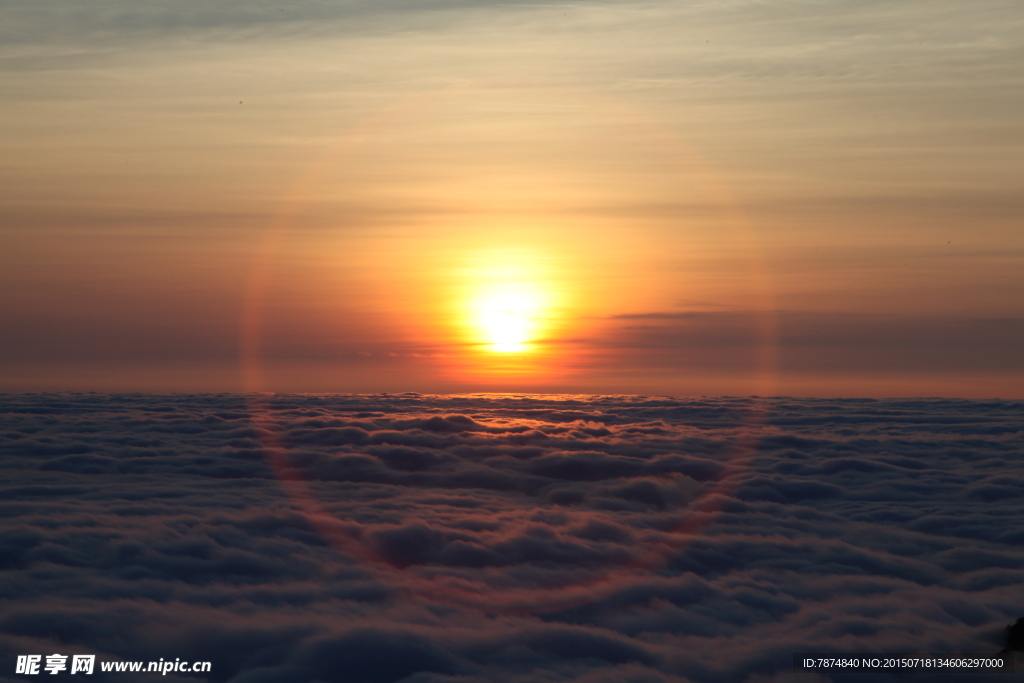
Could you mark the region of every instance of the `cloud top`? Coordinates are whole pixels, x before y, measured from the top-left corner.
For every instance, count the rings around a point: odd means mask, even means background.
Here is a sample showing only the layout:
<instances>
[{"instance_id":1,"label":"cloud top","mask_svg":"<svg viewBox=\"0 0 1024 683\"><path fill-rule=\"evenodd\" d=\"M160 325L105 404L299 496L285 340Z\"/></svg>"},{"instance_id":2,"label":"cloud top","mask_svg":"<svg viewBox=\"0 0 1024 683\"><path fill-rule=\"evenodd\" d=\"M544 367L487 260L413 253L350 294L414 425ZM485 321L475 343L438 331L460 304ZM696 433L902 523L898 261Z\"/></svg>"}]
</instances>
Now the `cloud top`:
<instances>
[{"instance_id":1,"label":"cloud top","mask_svg":"<svg viewBox=\"0 0 1024 683\"><path fill-rule=\"evenodd\" d=\"M941 400L679 399L660 397L352 395L179 395L35 394L3 396L2 487L0 644L7 653L95 653L102 658L212 660L215 680L449 683L472 681L660 681L727 682L790 681L793 652L999 652L1007 626L1023 613L1024 553L1017 521L1024 510L1024 477L1019 464L1024 403ZM1002 680L977 671L908 680ZM831 681L863 680L840 672Z\"/></svg>"}]
</instances>

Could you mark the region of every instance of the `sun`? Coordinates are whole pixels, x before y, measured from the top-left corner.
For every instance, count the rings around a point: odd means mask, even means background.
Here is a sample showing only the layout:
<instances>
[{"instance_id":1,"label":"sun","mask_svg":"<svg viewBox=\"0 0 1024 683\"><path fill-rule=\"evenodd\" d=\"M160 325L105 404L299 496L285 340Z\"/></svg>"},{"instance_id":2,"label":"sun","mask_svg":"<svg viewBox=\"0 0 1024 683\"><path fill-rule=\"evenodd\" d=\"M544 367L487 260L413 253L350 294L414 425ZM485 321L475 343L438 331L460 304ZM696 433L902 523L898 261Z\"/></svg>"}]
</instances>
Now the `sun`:
<instances>
[{"instance_id":1,"label":"sun","mask_svg":"<svg viewBox=\"0 0 1024 683\"><path fill-rule=\"evenodd\" d=\"M552 354L552 339L557 336L564 317L565 288L556 269L560 259L534 247L517 244L470 248L450 256L450 264L441 269L446 279L443 299L446 303L443 317L451 327L453 341L458 340L464 372L477 374L519 374L538 371Z\"/></svg>"},{"instance_id":2,"label":"sun","mask_svg":"<svg viewBox=\"0 0 1024 683\"><path fill-rule=\"evenodd\" d=\"M471 303L473 324L477 337L487 350L503 353L514 353L528 351L540 327L540 314L544 304L542 296L535 286L524 283L501 282L482 287Z\"/></svg>"}]
</instances>

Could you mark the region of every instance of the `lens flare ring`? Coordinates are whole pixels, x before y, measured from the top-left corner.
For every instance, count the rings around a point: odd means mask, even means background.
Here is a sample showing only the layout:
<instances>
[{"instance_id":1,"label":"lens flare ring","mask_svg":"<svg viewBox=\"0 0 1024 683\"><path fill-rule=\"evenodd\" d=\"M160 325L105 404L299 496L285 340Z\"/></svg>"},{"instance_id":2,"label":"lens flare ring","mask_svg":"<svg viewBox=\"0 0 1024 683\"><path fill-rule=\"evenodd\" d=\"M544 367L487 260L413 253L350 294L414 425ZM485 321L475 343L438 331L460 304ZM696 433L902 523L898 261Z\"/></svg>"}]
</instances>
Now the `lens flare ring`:
<instances>
[{"instance_id":1,"label":"lens flare ring","mask_svg":"<svg viewBox=\"0 0 1024 683\"><path fill-rule=\"evenodd\" d=\"M672 541L642 550L633 561L571 585L519 593L508 590L499 598L491 588L466 584L453 575L425 575L390 563L350 530L348 520L329 511L293 463L288 447L279 440L280 426L272 408L272 394L267 392L265 352L266 303L271 286L271 267L283 249L285 237L311 195L311 189L324 181L327 169L338 162L346 148L340 144L328 151L302 175L266 230L252 268L243 305L240 335L243 382L249 394L254 422L271 466L284 489L317 531L352 562L394 580L405 592L433 601L443 601L492 612L545 612L593 602L627 585L637 573L650 574L698 533L727 497L712 494L727 493L735 480L718 482L701 501L702 513L691 523L681 523L672 528ZM501 264L496 268L478 270L474 295L469 296L465 345L492 352L490 356L523 357L540 344L552 305L539 279ZM752 288L760 303L758 328L759 352L752 382L760 395L771 395L776 367L777 345L773 302L766 269L748 234L749 230L728 192L702 167L702 181L724 213L731 215L730 229L738 231L733 242L746 249ZM760 401L750 398L748 415L738 425L731 452L721 454L735 472L755 450L762 423ZM614 103L586 93L574 92L574 97L589 97L595 104L619 111L625 121L646 129L655 138L681 148L699 167L700 161L667 130ZM414 117L425 104L440 98L444 92L413 98L362 125L372 131ZM523 368L511 364L505 370L510 377Z\"/></svg>"}]
</instances>

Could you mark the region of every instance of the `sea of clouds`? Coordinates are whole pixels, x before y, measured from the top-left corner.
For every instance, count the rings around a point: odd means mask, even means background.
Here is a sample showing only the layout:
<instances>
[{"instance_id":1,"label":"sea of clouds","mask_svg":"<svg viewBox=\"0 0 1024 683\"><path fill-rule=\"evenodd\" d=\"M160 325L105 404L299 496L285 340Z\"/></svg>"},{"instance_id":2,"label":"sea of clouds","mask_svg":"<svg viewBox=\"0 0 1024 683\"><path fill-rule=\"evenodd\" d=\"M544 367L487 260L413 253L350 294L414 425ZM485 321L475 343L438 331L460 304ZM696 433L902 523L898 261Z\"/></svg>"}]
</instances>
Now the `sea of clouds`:
<instances>
[{"instance_id":1,"label":"sea of clouds","mask_svg":"<svg viewBox=\"0 0 1024 683\"><path fill-rule=\"evenodd\" d=\"M209 681L391 683L547 682L614 683L821 681L1004 681L1015 674L932 670L898 676L864 672L794 673L793 653L999 653L1008 625L1024 614L1024 403L1011 401L600 397L561 396L29 394L0 396L0 652L0 679L29 680L51 675L15 676L17 654L96 654L98 660L210 660ZM92 681L154 681L156 674L104 673L97 669ZM162 680L197 681L197 677L169 674Z\"/></svg>"}]
</instances>

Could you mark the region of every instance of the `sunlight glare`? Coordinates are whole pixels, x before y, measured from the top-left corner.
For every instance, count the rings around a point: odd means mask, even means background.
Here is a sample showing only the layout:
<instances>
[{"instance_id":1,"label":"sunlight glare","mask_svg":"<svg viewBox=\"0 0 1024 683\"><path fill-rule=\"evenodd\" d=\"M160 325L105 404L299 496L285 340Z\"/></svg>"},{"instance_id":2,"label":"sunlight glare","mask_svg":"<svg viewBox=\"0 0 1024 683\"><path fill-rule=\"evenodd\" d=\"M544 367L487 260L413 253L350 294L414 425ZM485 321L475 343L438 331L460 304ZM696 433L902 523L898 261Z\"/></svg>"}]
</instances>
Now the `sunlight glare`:
<instances>
[{"instance_id":1,"label":"sunlight glare","mask_svg":"<svg viewBox=\"0 0 1024 683\"><path fill-rule=\"evenodd\" d=\"M528 342L533 339L537 326L537 316L541 307L540 296L528 285L521 283L496 283L482 289L474 304L474 318L481 340L488 344L490 350L505 353L523 352L529 349Z\"/></svg>"}]
</instances>

